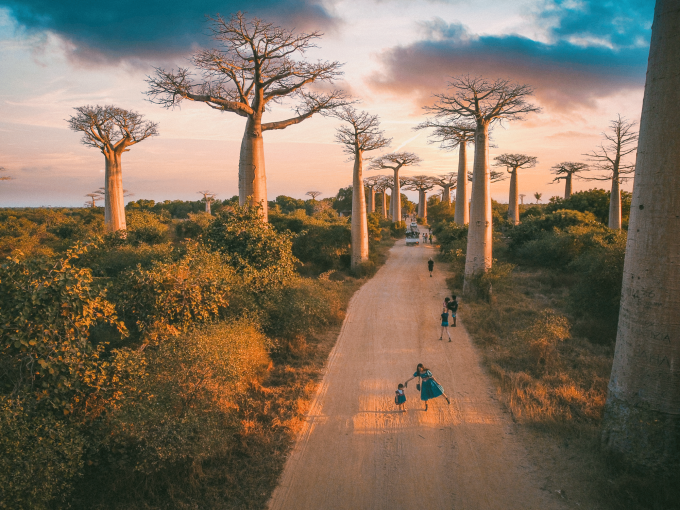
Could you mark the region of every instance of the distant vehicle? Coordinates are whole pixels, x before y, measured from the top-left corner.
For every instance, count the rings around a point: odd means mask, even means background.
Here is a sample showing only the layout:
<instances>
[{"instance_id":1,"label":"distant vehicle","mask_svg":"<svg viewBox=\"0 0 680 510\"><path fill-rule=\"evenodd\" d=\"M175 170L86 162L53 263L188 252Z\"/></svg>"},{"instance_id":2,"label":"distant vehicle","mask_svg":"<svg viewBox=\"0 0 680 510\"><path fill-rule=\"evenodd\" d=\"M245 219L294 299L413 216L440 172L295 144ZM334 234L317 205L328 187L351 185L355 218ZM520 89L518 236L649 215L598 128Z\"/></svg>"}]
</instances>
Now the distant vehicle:
<instances>
[{"instance_id":1,"label":"distant vehicle","mask_svg":"<svg viewBox=\"0 0 680 510\"><path fill-rule=\"evenodd\" d=\"M411 222L410 227L411 225L411 229L416 229L417 231L418 226L417 222Z\"/></svg>"},{"instance_id":2,"label":"distant vehicle","mask_svg":"<svg viewBox=\"0 0 680 510\"><path fill-rule=\"evenodd\" d=\"M407 231L406 234L406 246L414 246L419 245L420 239L420 233L417 229L417 227L416 226L415 230Z\"/></svg>"}]
</instances>

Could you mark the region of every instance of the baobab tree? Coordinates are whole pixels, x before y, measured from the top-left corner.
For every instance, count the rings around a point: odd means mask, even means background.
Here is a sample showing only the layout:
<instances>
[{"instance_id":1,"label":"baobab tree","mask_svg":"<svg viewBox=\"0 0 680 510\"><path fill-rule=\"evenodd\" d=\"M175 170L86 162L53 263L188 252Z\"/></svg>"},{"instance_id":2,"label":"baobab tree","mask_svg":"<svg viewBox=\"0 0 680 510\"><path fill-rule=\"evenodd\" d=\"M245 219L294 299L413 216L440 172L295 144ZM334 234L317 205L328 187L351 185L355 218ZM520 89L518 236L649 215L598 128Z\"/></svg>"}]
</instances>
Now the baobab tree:
<instances>
[{"instance_id":1,"label":"baobab tree","mask_svg":"<svg viewBox=\"0 0 680 510\"><path fill-rule=\"evenodd\" d=\"M519 194L520 202L523 206L523 201L525 196L527 195L524 194Z\"/></svg>"},{"instance_id":2,"label":"baobab tree","mask_svg":"<svg viewBox=\"0 0 680 510\"><path fill-rule=\"evenodd\" d=\"M321 195L323 193L319 191L309 191L304 195L309 196L310 196L312 201L316 201L316 197Z\"/></svg>"},{"instance_id":3,"label":"baobab tree","mask_svg":"<svg viewBox=\"0 0 680 510\"><path fill-rule=\"evenodd\" d=\"M388 218L387 193L387 189L392 189L393 186L392 181L393 178L389 176L384 176L376 176L380 178L374 187L375 191L381 194L381 213L383 218L386 219Z\"/></svg>"},{"instance_id":4,"label":"baobab tree","mask_svg":"<svg viewBox=\"0 0 680 510\"><path fill-rule=\"evenodd\" d=\"M440 147L446 150L450 150L459 149L459 153L457 181L456 204L454 214L454 222L459 225L464 225L469 223L468 191L465 177L467 173L467 145L474 141L474 134L476 130L476 123L454 121L450 124L428 120L418 125L413 129L418 129L435 128L429 138L430 143L440 143ZM445 116L441 119L445 122Z\"/></svg>"},{"instance_id":5,"label":"baobab tree","mask_svg":"<svg viewBox=\"0 0 680 510\"><path fill-rule=\"evenodd\" d=\"M438 119L445 119L447 123L464 122L475 122L475 154L474 158L471 209L466 258L464 291L470 290L470 276L476 273L486 271L492 267L492 220L489 167L488 161L489 131L492 124L504 121L522 120L527 114L540 111L540 108L528 102L528 97L533 94L533 89L527 85L512 83L503 79L489 81L480 77L460 76L452 79L448 86L450 93L435 95L438 99L434 106L426 108Z\"/></svg>"},{"instance_id":6,"label":"baobab tree","mask_svg":"<svg viewBox=\"0 0 680 510\"><path fill-rule=\"evenodd\" d=\"M555 165L550 169L552 173L556 175L552 182L555 183L561 180L565 180L565 188L564 199L566 200L570 198L572 193L572 183L574 176L579 178L579 173L589 170L589 165L585 163L565 161Z\"/></svg>"},{"instance_id":7,"label":"baobab tree","mask_svg":"<svg viewBox=\"0 0 680 510\"><path fill-rule=\"evenodd\" d=\"M540 203L542 197L542 193L536 192L535 194L534 192L534 196L536 200L537 205L539 203Z\"/></svg>"},{"instance_id":8,"label":"baobab tree","mask_svg":"<svg viewBox=\"0 0 680 510\"><path fill-rule=\"evenodd\" d=\"M211 203L215 200L216 196L217 195L207 190L203 191L201 191L197 192L203 196L203 200L205 203L205 211L207 214L211 214Z\"/></svg>"},{"instance_id":9,"label":"baobab tree","mask_svg":"<svg viewBox=\"0 0 680 510\"><path fill-rule=\"evenodd\" d=\"M656 0L640 126L639 143L636 160L630 219L624 265L621 305L613 365L603 417L603 444L612 451L622 456L632 464L671 473L680 466L680 323L680 257L680 173L677 168L680 157L680 40L680 0Z\"/></svg>"},{"instance_id":10,"label":"baobab tree","mask_svg":"<svg viewBox=\"0 0 680 510\"><path fill-rule=\"evenodd\" d=\"M89 193L84 196L88 197L88 201L84 203L87 208L88 207L92 208L97 207L96 202L101 200L104 198L101 194L97 192L92 192L94 193Z\"/></svg>"},{"instance_id":11,"label":"baobab tree","mask_svg":"<svg viewBox=\"0 0 680 510\"><path fill-rule=\"evenodd\" d=\"M510 185L509 198L508 219L514 224L519 224L519 209L518 205L519 193L518 173L519 169L534 168L537 162L537 157L520 154L505 153L495 158L495 166L502 166L506 167L507 171L510 175Z\"/></svg>"},{"instance_id":12,"label":"baobab tree","mask_svg":"<svg viewBox=\"0 0 680 510\"><path fill-rule=\"evenodd\" d=\"M602 134L605 140L598 148L589 153L585 154L594 165L591 169L603 171L604 175L593 177L587 177L586 180L611 181L611 187L609 217L609 229L621 229L622 223L621 192L620 184L632 178L625 175L634 173L634 164L627 164L623 162L623 158L637 150L638 133L634 130L635 122L629 122L618 114L617 119L610 122L610 131Z\"/></svg>"},{"instance_id":13,"label":"baobab tree","mask_svg":"<svg viewBox=\"0 0 680 510\"><path fill-rule=\"evenodd\" d=\"M416 176L405 178L405 189L416 191L419 193L418 215L426 221L427 215L427 191L431 190L436 184L430 176L424 175L420 175Z\"/></svg>"},{"instance_id":14,"label":"baobab tree","mask_svg":"<svg viewBox=\"0 0 680 510\"><path fill-rule=\"evenodd\" d=\"M421 158L412 152L397 152L390 153L375 159L371 164L370 169L381 169L379 170L389 169L393 170L393 184L390 208L393 223L401 221L402 214L401 195L401 187L402 181L399 175L400 169L407 166L417 166L422 162Z\"/></svg>"},{"instance_id":15,"label":"baobab tree","mask_svg":"<svg viewBox=\"0 0 680 510\"><path fill-rule=\"evenodd\" d=\"M344 146L343 151L354 158L351 233L351 265L353 269L368 261L368 233L365 196L363 182L363 154L367 152L387 147L391 143L391 139L385 138L384 133L379 127L379 117L364 111L359 112L350 105L345 105L337 110L334 115L345 123L336 130L336 141Z\"/></svg>"},{"instance_id":16,"label":"baobab tree","mask_svg":"<svg viewBox=\"0 0 680 510\"><path fill-rule=\"evenodd\" d=\"M381 180L382 176L371 176L364 179L364 184L368 189L368 195L367 212L370 213L375 212L376 208L375 202L376 186Z\"/></svg>"},{"instance_id":17,"label":"baobab tree","mask_svg":"<svg viewBox=\"0 0 680 510\"><path fill-rule=\"evenodd\" d=\"M98 148L105 157L105 228L110 232L126 229L126 222L124 204L124 194L122 178L122 154L130 150L129 147L150 137L158 135L158 124L150 121L145 121L143 116L135 111L127 110L110 105L100 106L88 106L75 108L77 115L70 117L68 121L70 128L74 131L84 133L81 141L85 146Z\"/></svg>"},{"instance_id":18,"label":"baobab tree","mask_svg":"<svg viewBox=\"0 0 680 510\"><path fill-rule=\"evenodd\" d=\"M247 18L240 12L226 19L218 15L210 19L210 32L219 47L197 51L190 60L200 77L194 80L192 71L188 68L167 71L161 68L155 68L155 76L147 79L149 101L172 109L185 100L201 102L216 110L234 113L247 119L241 146L239 164L239 203L244 206L247 201L260 205L264 221L268 218L263 136L264 131L283 129L312 117L316 113L327 114L337 107L349 103L341 90L323 93L308 90L307 86L315 82L331 83L341 75L339 62L310 62L302 58L307 50L315 47L314 41L324 35L318 31L297 34L257 18ZM263 116L273 105L291 97L298 100L294 116L285 120L263 123Z\"/></svg>"},{"instance_id":19,"label":"baobab tree","mask_svg":"<svg viewBox=\"0 0 680 510\"><path fill-rule=\"evenodd\" d=\"M450 173L443 175L431 177L431 181L438 186L442 187L442 201L450 207L451 201L451 190L455 190L457 186L457 182L458 178L456 173L450 171Z\"/></svg>"}]
</instances>

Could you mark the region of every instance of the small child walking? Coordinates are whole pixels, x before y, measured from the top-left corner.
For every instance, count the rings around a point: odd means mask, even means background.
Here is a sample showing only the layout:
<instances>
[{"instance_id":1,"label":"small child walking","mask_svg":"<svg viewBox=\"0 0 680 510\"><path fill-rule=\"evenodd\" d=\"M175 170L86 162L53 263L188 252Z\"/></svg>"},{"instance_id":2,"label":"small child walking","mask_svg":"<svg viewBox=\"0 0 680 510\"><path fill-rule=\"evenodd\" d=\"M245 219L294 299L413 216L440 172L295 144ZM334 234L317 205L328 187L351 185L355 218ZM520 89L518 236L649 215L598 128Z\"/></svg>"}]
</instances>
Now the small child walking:
<instances>
[{"instance_id":1,"label":"small child walking","mask_svg":"<svg viewBox=\"0 0 680 510\"><path fill-rule=\"evenodd\" d=\"M398 407L400 411L405 412L407 411L405 403L406 403L406 398L404 390L404 385L399 383L398 388L395 392L396 394L395 399L395 403Z\"/></svg>"},{"instance_id":2,"label":"small child walking","mask_svg":"<svg viewBox=\"0 0 680 510\"><path fill-rule=\"evenodd\" d=\"M444 331L445 331L448 337L450 343L452 341L449 332L448 328L449 324L448 322L449 316L448 311L445 307L442 312L441 317L442 322L441 323L442 329L439 340L443 340L443 335Z\"/></svg>"},{"instance_id":3,"label":"small child walking","mask_svg":"<svg viewBox=\"0 0 680 510\"><path fill-rule=\"evenodd\" d=\"M456 319L458 307L457 297L454 295L450 301L449 301L447 297L446 301L448 301L446 305L447 310L451 311L451 315L453 320L453 327L457 327L456 326L457 319Z\"/></svg>"}]
</instances>

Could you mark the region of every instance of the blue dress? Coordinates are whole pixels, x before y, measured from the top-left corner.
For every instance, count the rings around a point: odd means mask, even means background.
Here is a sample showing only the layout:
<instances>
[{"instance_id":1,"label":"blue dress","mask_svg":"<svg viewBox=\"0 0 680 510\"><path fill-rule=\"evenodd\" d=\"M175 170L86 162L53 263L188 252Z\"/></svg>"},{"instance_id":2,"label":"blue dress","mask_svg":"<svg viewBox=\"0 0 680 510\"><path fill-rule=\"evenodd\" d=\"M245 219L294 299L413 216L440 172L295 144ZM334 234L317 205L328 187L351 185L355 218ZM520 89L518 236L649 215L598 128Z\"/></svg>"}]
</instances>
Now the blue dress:
<instances>
[{"instance_id":1,"label":"blue dress","mask_svg":"<svg viewBox=\"0 0 680 510\"><path fill-rule=\"evenodd\" d=\"M414 377L421 377L421 400L424 401L435 398L442 395L444 391L443 387L433 379L432 372L428 370L424 372L419 374L418 372L414 373Z\"/></svg>"},{"instance_id":2,"label":"blue dress","mask_svg":"<svg viewBox=\"0 0 680 510\"><path fill-rule=\"evenodd\" d=\"M396 392L395 403L398 405L402 404L406 402L406 398L405 394L403 390L397 390Z\"/></svg>"}]
</instances>

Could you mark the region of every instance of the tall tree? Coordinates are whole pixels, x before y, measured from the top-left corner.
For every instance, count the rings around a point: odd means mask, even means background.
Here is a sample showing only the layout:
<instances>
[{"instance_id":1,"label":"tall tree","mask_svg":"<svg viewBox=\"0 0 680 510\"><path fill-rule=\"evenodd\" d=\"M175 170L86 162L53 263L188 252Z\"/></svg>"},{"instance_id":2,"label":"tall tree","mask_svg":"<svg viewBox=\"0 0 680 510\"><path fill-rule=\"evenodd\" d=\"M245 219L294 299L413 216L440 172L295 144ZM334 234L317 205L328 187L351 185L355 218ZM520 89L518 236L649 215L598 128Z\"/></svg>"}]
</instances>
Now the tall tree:
<instances>
[{"instance_id":1,"label":"tall tree","mask_svg":"<svg viewBox=\"0 0 680 510\"><path fill-rule=\"evenodd\" d=\"M433 188L436 184L430 176L424 175L415 176L406 178L404 188L410 190L419 191L418 215L426 222L427 218L427 192Z\"/></svg>"},{"instance_id":2,"label":"tall tree","mask_svg":"<svg viewBox=\"0 0 680 510\"><path fill-rule=\"evenodd\" d=\"M440 147L446 150L450 150L459 149L456 201L454 216L454 222L461 226L469 223L468 191L467 182L465 178L467 171L467 145L474 141L474 136L476 129L476 123L455 121L448 124L431 120L427 121L418 125L414 129L434 128L429 138L430 143L440 143ZM441 120L445 122L445 116Z\"/></svg>"},{"instance_id":3,"label":"tall tree","mask_svg":"<svg viewBox=\"0 0 680 510\"><path fill-rule=\"evenodd\" d=\"M536 192L534 194L535 200L536 198L537 203L540 203L542 197L542 193Z\"/></svg>"},{"instance_id":4,"label":"tall tree","mask_svg":"<svg viewBox=\"0 0 680 510\"><path fill-rule=\"evenodd\" d=\"M391 143L391 139L385 138L384 133L379 127L379 118L364 111L359 112L350 105L346 105L335 111L335 116L345 123L337 129L336 141L343 145L343 151L354 158L351 233L351 267L355 268L368 261L368 233L365 196L363 181L363 153L387 147Z\"/></svg>"},{"instance_id":5,"label":"tall tree","mask_svg":"<svg viewBox=\"0 0 680 510\"><path fill-rule=\"evenodd\" d=\"M218 15L211 19L210 33L219 47L199 51L192 56L192 63L200 78L195 80L189 67L168 71L155 67L155 76L148 78L150 101L168 108L176 107L184 100L202 102L219 111L234 113L247 119L241 146L239 165L239 201L242 206L248 201L259 204L265 221L268 216L263 137L263 131L282 129L301 122L318 113L327 114L335 108L348 103L344 93L338 90L325 94L308 90L307 85L316 82L332 82L341 75L339 62L310 62L302 58L307 50L315 47L314 41L324 35L318 31L297 34L257 18L247 18L240 12L226 19ZM298 100L294 116L285 120L266 123L262 122L265 111L271 111L273 105L291 97Z\"/></svg>"},{"instance_id":6,"label":"tall tree","mask_svg":"<svg viewBox=\"0 0 680 510\"><path fill-rule=\"evenodd\" d=\"M534 168L537 162L537 157L520 154L505 153L495 158L494 166L501 166L505 167L510 175L510 185L509 198L508 219L514 224L519 224L519 190L518 173L519 169Z\"/></svg>"},{"instance_id":7,"label":"tall tree","mask_svg":"<svg viewBox=\"0 0 680 510\"><path fill-rule=\"evenodd\" d=\"M321 195L323 193L319 191L309 191L304 195L309 196L310 196L312 201L316 201L316 197Z\"/></svg>"},{"instance_id":8,"label":"tall tree","mask_svg":"<svg viewBox=\"0 0 680 510\"><path fill-rule=\"evenodd\" d=\"M96 202L102 200L103 196L96 192L91 193L84 195L89 198L87 202L85 202L85 206L88 207L92 208L96 207Z\"/></svg>"},{"instance_id":9,"label":"tall tree","mask_svg":"<svg viewBox=\"0 0 680 510\"><path fill-rule=\"evenodd\" d=\"M371 213L376 211L375 196L377 191L376 187L380 182L383 176L371 176L364 179L364 184L368 189L368 197L367 212Z\"/></svg>"},{"instance_id":10,"label":"tall tree","mask_svg":"<svg viewBox=\"0 0 680 510\"><path fill-rule=\"evenodd\" d=\"M680 0L656 0L642 111L626 252L624 266L622 296L616 345L603 422L603 443L611 450L622 455L634 464L667 470L680 467L680 295L680 200L680 172L677 165L680 160L680 38Z\"/></svg>"},{"instance_id":11,"label":"tall tree","mask_svg":"<svg viewBox=\"0 0 680 510\"><path fill-rule=\"evenodd\" d=\"M432 182L437 185L442 187L442 201L450 207L451 203L451 191L457 188L457 182L458 178L456 172L450 172L450 173L443 175L431 177Z\"/></svg>"},{"instance_id":12,"label":"tall tree","mask_svg":"<svg viewBox=\"0 0 680 510\"><path fill-rule=\"evenodd\" d=\"M83 133L82 142L86 146L98 148L105 157L105 226L108 231L113 232L126 229L126 222L124 204L124 194L122 178L122 154L130 150L129 147L150 137L158 135L158 124L150 121L145 121L143 116L139 113L110 105L102 106L88 106L75 108L77 115L70 117L68 121L70 128L74 131Z\"/></svg>"},{"instance_id":13,"label":"tall tree","mask_svg":"<svg viewBox=\"0 0 680 510\"><path fill-rule=\"evenodd\" d=\"M401 191L402 180L399 176L400 169L407 166L417 166L422 162L421 158L412 152L393 152L380 157L373 160L370 169L381 169L379 170L389 169L393 170L393 185L390 208L393 222L401 221L402 214Z\"/></svg>"},{"instance_id":14,"label":"tall tree","mask_svg":"<svg viewBox=\"0 0 680 510\"><path fill-rule=\"evenodd\" d=\"M549 170L556 176L552 182L554 183L564 179L565 183L565 190L564 199L566 200L570 198L572 194L572 182L574 177L578 178L580 173L589 170L589 165L585 163L565 161L555 165Z\"/></svg>"},{"instance_id":15,"label":"tall tree","mask_svg":"<svg viewBox=\"0 0 680 510\"><path fill-rule=\"evenodd\" d=\"M610 122L610 131L601 134L605 139L596 150L585 154L594 164L592 169L604 171L604 175L587 178L589 180L611 181L610 207L609 214L609 228L616 229L621 229L622 224L621 183L632 178L625 175L634 173L635 164L623 162L624 158L637 150L638 133L634 130L635 122L629 122L618 114L617 119Z\"/></svg>"},{"instance_id":16,"label":"tall tree","mask_svg":"<svg viewBox=\"0 0 680 510\"><path fill-rule=\"evenodd\" d=\"M520 202L523 206L523 201L525 196L527 195L524 194L519 194Z\"/></svg>"},{"instance_id":17,"label":"tall tree","mask_svg":"<svg viewBox=\"0 0 680 510\"><path fill-rule=\"evenodd\" d=\"M203 200L205 203L205 211L207 214L211 214L211 203L215 200L216 196L217 195L207 190L203 191L201 191L197 192L203 196Z\"/></svg>"},{"instance_id":18,"label":"tall tree","mask_svg":"<svg viewBox=\"0 0 680 510\"><path fill-rule=\"evenodd\" d=\"M375 186L375 190L381 195L381 213L383 218L386 219L388 218L388 209L387 190L393 188L392 179L394 179L390 176L378 176L380 179Z\"/></svg>"},{"instance_id":19,"label":"tall tree","mask_svg":"<svg viewBox=\"0 0 680 510\"><path fill-rule=\"evenodd\" d=\"M540 111L538 107L528 102L528 98L533 94L533 89L527 85L512 83L503 79L489 81L481 77L460 76L452 79L449 85L449 93L435 95L438 99L434 106L426 108L438 119L446 119L447 123L471 121L475 123L475 155L474 159L471 209L466 258L464 290L469 291L470 276L476 273L486 271L492 267L492 219L488 157L489 131L493 123L504 121L522 120L528 113Z\"/></svg>"}]
</instances>

